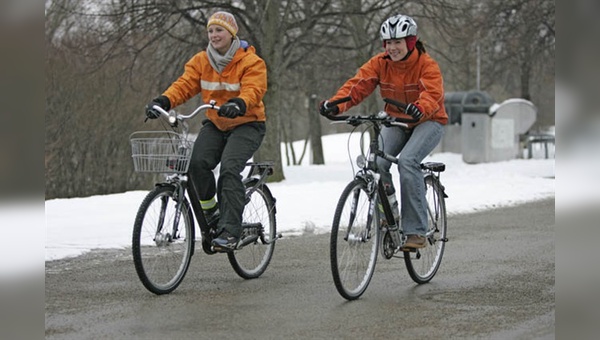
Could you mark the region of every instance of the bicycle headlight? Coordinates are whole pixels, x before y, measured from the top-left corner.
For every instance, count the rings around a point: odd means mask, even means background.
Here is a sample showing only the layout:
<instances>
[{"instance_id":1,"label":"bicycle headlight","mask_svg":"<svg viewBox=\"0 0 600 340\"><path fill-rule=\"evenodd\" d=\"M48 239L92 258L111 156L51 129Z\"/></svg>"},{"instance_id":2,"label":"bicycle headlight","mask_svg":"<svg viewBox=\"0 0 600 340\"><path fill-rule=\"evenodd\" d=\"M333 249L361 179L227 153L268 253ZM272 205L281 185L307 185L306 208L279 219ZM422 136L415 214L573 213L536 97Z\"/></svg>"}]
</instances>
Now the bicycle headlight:
<instances>
[{"instance_id":1,"label":"bicycle headlight","mask_svg":"<svg viewBox=\"0 0 600 340\"><path fill-rule=\"evenodd\" d=\"M381 112L378 112L376 116L378 117L376 118L382 118L380 119L386 118L390 115L386 114L388 113L384 111L379 111Z\"/></svg>"},{"instance_id":2,"label":"bicycle headlight","mask_svg":"<svg viewBox=\"0 0 600 340\"><path fill-rule=\"evenodd\" d=\"M363 168L365 168L366 164L366 159L363 155L359 155L358 157L357 155L356 162L357 166L362 169Z\"/></svg>"}]
</instances>

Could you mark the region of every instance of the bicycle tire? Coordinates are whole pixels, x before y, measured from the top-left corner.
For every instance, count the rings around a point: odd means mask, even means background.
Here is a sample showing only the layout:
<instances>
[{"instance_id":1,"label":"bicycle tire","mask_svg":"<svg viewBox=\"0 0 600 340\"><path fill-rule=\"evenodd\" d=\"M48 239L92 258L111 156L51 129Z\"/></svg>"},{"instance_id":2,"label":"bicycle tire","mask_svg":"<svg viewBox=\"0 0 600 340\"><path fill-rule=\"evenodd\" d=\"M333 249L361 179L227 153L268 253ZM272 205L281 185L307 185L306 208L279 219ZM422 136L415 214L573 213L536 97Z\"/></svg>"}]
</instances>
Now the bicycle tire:
<instances>
[{"instance_id":1,"label":"bicycle tire","mask_svg":"<svg viewBox=\"0 0 600 340\"><path fill-rule=\"evenodd\" d=\"M178 225L178 232L172 236L176 212L174 195L175 187L171 185L156 186L143 200L138 210L134 224L132 240L132 252L135 269L140 280L146 289L158 295L170 293L178 287L187 273L194 250L194 241L195 237L193 217L188 200L184 198L182 202L182 207Z\"/></svg>"},{"instance_id":2,"label":"bicycle tire","mask_svg":"<svg viewBox=\"0 0 600 340\"><path fill-rule=\"evenodd\" d=\"M413 281L419 284L423 284L429 282L436 274L440 266L445 249L447 228L447 216L443 189L438 179L432 175L426 175L424 179L426 187L426 198L428 209L428 227L427 246L418 250L417 252L404 252L404 257L406 268Z\"/></svg>"},{"instance_id":3,"label":"bicycle tire","mask_svg":"<svg viewBox=\"0 0 600 340\"><path fill-rule=\"evenodd\" d=\"M267 186L263 184L255 188L256 180L245 183L247 195L246 202L242 216L242 222L243 232L240 242L244 242L247 237L253 241L240 249L227 253L230 264L236 273L241 277L245 279L252 279L257 278L264 273L268 266L274 253L276 234L276 219L275 200ZM254 191L250 191L253 187Z\"/></svg>"},{"instance_id":4,"label":"bicycle tire","mask_svg":"<svg viewBox=\"0 0 600 340\"><path fill-rule=\"evenodd\" d=\"M335 286L340 295L348 300L358 299L366 290L374 273L380 240L380 231L376 216L371 216L373 220L369 221L369 212L373 203L372 199L368 193L367 184L364 180L357 178L348 184L340 196L334 215L330 239L330 255L331 269Z\"/></svg>"}]
</instances>

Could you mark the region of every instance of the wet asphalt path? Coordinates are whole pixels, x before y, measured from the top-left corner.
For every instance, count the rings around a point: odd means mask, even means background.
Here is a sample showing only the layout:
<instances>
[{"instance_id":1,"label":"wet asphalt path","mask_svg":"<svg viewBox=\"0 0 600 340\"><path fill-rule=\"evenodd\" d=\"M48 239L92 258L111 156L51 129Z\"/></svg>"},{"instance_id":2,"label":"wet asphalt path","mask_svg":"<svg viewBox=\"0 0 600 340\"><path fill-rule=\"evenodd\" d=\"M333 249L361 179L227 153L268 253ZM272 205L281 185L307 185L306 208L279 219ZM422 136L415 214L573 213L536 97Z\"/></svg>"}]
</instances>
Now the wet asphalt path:
<instances>
[{"instance_id":1,"label":"wet asphalt path","mask_svg":"<svg viewBox=\"0 0 600 340\"><path fill-rule=\"evenodd\" d=\"M359 300L347 302L337 293L331 276L329 258L329 234L284 238L278 241L271 265L259 279L243 280L232 270L225 255L206 256L199 247L186 277L178 289L169 295L157 296L145 290L136 276L129 249L96 251L77 258L46 263L45 284L45 339L234 339L304 339L403 338L420 339L443 338L554 338L555 284L555 218L554 199L522 205L449 218L449 240L440 270L430 284L418 285L412 282L401 259L385 260L379 257L374 277L366 292Z\"/></svg>"}]
</instances>

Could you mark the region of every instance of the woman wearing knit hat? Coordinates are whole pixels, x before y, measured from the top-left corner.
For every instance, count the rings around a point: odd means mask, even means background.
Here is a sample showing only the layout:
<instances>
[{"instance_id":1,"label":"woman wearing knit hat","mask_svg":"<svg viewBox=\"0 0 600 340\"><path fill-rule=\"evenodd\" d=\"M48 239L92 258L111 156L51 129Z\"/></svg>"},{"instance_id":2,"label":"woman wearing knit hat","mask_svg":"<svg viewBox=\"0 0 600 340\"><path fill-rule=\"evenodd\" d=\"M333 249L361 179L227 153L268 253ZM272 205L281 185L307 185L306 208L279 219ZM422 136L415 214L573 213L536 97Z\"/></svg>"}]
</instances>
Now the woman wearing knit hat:
<instances>
[{"instance_id":1,"label":"woman wearing knit hat","mask_svg":"<svg viewBox=\"0 0 600 340\"><path fill-rule=\"evenodd\" d=\"M231 13L220 11L211 15L207 23L207 30L209 43L206 50L194 55L185 65L183 74L146 107L146 115L150 118L156 118L160 115L150 108L154 105L158 105L167 111L185 102L199 93L203 102L207 103L211 100L215 100L220 109L207 111L205 120L195 142L190 165L190 181L196 188L200 196L201 204L209 225L216 227L218 235L210 244L203 244L204 251L211 252L211 245L215 251L228 251L236 248L241 232L241 225L245 191L240 174L245 167L245 163L250 159L261 144L265 134L265 110L263 99L267 89L267 71L265 63L256 53L254 47L237 37L238 26L234 17ZM219 178L217 183L212 171L220 164Z\"/></svg>"},{"instance_id":2,"label":"woman wearing knit hat","mask_svg":"<svg viewBox=\"0 0 600 340\"><path fill-rule=\"evenodd\" d=\"M390 105L386 105L385 110L390 116L419 119L417 123L412 124L407 128L392 126L383 128L380 146L385 153L397 155L400 184L402 228L407 238L404 248L421 248L426 246L424 235L427 229L427 216L424 184L419 164L435 147L441 140L443 133L443 125L447 124L448 117L444 107L444 97L443 80L439 66L426 52L424 47L417 37L417 24L411 17L404 15L396 15L385 20L380 27L380 35L385 51L376 55L362 65L355 76L347 81L330 100L319 103L321 114L339 114L358 104L379 86L381 96L405 103L409 103L405 113ZM391 162L379 157L377 163L392 207L398 208L395 191L390 172ZM328 103L349 96L351 100L338 106L328 106Z\"/></svg>"}]
</instances>

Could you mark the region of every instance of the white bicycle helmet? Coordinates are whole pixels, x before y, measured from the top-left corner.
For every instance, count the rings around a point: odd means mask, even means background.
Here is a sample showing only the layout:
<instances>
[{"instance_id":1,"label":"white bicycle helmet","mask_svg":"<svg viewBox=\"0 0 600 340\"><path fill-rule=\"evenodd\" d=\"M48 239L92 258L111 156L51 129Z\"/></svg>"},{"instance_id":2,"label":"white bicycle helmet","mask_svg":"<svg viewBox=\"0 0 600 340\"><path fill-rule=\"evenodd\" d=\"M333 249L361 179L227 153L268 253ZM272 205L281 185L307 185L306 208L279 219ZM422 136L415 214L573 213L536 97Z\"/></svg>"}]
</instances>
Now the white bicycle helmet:
<instances>
[{"instance_id":1,"label":"white bicycle helmet","mask_svg":"<svg viewBox=\"0 0 600 340\"><path fill-rule=\"evenodd\" d=\"M380 30L380 36L382 41L390 39L397 39L404 38L408 36L417 36L417 25L415 21L410 17L405 15L397 15L389 18L382 23Z\"/></svg>"}]
</instances>

